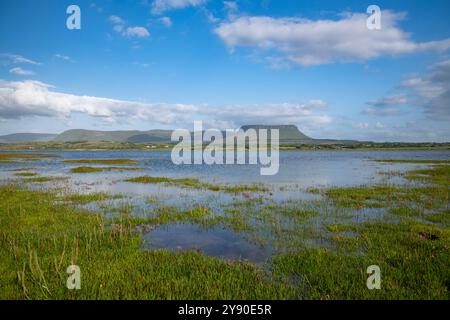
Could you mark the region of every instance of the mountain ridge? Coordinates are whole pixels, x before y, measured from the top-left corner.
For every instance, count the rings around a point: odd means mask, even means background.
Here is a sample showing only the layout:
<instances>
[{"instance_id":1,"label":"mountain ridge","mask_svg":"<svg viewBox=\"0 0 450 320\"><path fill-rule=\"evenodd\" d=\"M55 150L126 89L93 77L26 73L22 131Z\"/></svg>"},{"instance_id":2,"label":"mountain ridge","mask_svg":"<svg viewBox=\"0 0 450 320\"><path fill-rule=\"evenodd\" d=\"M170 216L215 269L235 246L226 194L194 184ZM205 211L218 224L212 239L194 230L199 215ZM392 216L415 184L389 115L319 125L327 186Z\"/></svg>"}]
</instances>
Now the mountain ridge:
<instances>
[{"instance_id":1,"label":"mountain ridge","mask_svg":"<svg viewBox=\"0 0 450 320\"><path fill-rule=\"evenodd\" d=\"M41 142L70 142L85 141L98 142L102 141L115 142L144 143L167 144L171 144L171 135L173 130L154 129L145 131L135 130L125 130L107 131L79 129L71 129L58 134L16 134L0 136L0 143ZM317 145L332 144L355 144L361 142L354 140L315 139L306 135L302 132L294 125L244 125L240 128L245 131L249 129L255 129L258 133L258 129L278 129L280 134L280 145L319 144Z\"/></svg>"}]
</instances>

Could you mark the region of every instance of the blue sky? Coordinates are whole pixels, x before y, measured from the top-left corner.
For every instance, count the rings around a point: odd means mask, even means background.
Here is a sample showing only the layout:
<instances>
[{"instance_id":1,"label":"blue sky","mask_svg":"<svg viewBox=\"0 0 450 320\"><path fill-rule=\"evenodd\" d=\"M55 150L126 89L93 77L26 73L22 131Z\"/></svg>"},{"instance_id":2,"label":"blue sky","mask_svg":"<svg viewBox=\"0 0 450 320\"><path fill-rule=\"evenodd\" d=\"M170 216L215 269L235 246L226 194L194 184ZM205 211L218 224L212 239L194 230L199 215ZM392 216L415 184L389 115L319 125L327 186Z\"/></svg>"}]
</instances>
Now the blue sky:
<instances>
[{"instance_id":1,"label":"blue sky","mask_svg":"<svg viewBox=\"0 0 450 320\"><path fill-rule=\"evenodd\" d=\"M341 138L383 141L450 141L450 24L448 17L450 2L414 0L402 1L252 1L248 0L230 1L198 0L96 1L17 0L0 1L0 135L18 132L48 132L55 133L74 128L106 130L168 128L192 128L193 120L202 119L208 127L235 128L246 123L296 124L305 133L318 138ZM381 8L381 30L370 30L366 28L367 6L375 4ZM81 8L81 30L70 30L66 28L67 8L72 3Z\"/></svg>"}]
</instances>

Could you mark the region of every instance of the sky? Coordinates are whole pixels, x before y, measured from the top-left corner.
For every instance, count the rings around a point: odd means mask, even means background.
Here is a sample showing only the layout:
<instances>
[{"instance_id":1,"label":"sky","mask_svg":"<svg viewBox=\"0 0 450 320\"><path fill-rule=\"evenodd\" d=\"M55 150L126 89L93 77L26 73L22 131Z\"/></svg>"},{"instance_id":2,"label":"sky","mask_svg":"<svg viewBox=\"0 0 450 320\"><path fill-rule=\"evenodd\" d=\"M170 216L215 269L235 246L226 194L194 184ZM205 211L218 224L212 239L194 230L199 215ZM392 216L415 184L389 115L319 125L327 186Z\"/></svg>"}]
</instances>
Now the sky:
<instances>
[{"instance_id":1,"label":"sky","mask_svg":"<svg viewBox=\"0 0 450 320\"><path fill-rule=\"evenodd\" d=\"M359 1L247 0L226 1L206 0L82 0L0 0L0 135L21 132L58 133L70 129L114 130L193 129L193 120L203 120L205 128L229 129L250 124L295 124L302 132L316 138L354 139L375 141L450 142L450 4L449 0ZM72 15L66 11L71 4L80 7L80 29L68 29L66 21ZM367 27L369 5L376 5L381 9L379 30Z\"/></svg>"}]
</instances>

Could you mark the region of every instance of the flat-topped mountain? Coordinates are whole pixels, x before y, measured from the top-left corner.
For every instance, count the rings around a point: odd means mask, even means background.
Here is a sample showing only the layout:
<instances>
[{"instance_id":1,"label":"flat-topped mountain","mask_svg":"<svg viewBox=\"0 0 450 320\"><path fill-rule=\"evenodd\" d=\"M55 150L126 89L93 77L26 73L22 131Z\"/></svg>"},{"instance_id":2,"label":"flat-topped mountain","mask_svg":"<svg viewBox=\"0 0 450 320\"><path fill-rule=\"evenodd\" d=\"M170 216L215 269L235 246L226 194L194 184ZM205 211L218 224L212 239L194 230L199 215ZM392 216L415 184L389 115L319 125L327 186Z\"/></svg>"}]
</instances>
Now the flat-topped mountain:
<instances>
[{"instance_id":1,"label":"flat-topped mountain","mask_svg":"<svg viewBox=\"0 0 450 320\"><path fill-rule=\"evenodd\" d=\"M245 131L249 129L254 129L257 131L260 129L265 129L269 131L273 129L279 129L279 135L280 143L294 142L303 141L310 141L314 139L304 134L294 125L245 125L240 128Z\"/></svg>"}]
</instances>

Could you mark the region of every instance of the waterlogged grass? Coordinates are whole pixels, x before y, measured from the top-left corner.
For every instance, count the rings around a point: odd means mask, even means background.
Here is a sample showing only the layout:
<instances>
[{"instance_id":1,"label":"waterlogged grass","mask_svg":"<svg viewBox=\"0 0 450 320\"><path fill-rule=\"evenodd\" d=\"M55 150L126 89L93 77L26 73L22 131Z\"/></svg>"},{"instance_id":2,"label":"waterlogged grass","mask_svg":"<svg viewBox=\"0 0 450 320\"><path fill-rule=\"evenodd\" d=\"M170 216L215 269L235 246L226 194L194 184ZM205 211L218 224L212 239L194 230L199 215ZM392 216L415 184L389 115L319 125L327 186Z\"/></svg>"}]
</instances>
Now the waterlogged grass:
<instances>
[{"instance_id":1,"label":"waterlogged grass","mask_svg":"<svg viewBox=\"0 0 450 320\"><path fill-rule=\"evenodd\" d=\"M204 183L197 179L193 178L173 178L163 177L142 176L124 180L127 182L148 184L163 183L170 185L200 189L207 189L213 191L221 191L233 193L249 191L258 192L263 192L268 191L267 187L260 185L239 185L233 186L215 185L207 183Z\"/></svg>"},{"instance_id":2,"label":"waterlogged grass","mask_svg":"<svg viewBox=\"0 0 450 320\"><path fill-rule=\"evenodd\" d=\"M121 199L125 198L125 196L121 194L110 194L103 192L96 192L98 193L80 194L68 194L58 197L56 197L56 200L64 201L68 201L73 203L80 204L99 201L112 200L117 199Z\"/></svg>"},{"instance_id":3,"label":"waterlogged grass","mask_svg":"<svg viewBox=\"0 0 450 320\"><path fill-rule=\"evenodd\" d=\"M2 290L0 290L0 299L272 299L295 298L299 295L298 290L285 279L271 277L263 271L248 263L228 263L224 261L204 256L197 252L173 253L164 250L154 251L142 251L140 247L142 242L135 231L124 224L109 226L102 216L82 211L69 204L52 202L54 195L35 191L22 190L14 185L0 188L0 273L2 277ZM66 268L73 264L79 265L82 273L82 290L67 290L66 285L67 277Z\"/></svg>"},{"instance_id":4,"label":"waterlogged grass","mask_svg":"<svg viewBox=\"0 0 450 320\"><path fill-rule=\"evenodd\" d=\"M7 171L14 172L27 171L31 170L35 170L37 168L27 167L19 167L21 168L17 168L9 170Z\"/></svg>"},{"instance_id":5,"label":"waterlogged grass","mask_svg":"<svg viewBox=\"0 0 450 320\"><path fill-rule=\"evenodd\" d=\"M0 186L0 273L2 277L0 298L35 299L297 299L450 299L450 212L449 205L450 171L447 163L432 163L427 168L404 172L404 185L386 183L343 188L313 189L308 191L322 195L318 200L287 200L280 203L265 196L236 198L231 204L224 204L220 215L200 202L187 211L165 205L151 194L146 201L159 207L153 208L143 216L135 216L133 204L122 204L108 220L100 213L95 214L77 209L75 205L123 197L102 193L85 194L55 194L23 190L15 186ZM248 240L258 244L270 246L276 254L261 268L247 262L227 262L194 252L143 251L139 230L146 232L154 226L175 223L195 224L205 228L220 227L243 233ZM196 179L176 179L146 176L130 179L138 183L162 183L187 187L209 189L208 185ZM66 289L66 268L71 264L80 265L82 273L82 290L70 291ZM381 290L367 290L367 266L376 265L381 268ZM382 212L381 217L359 220L358 215L373 210Z\"/></svg>"},{"instance_id":6,"label":"waterlogged grass","mask_svg":"<svg viewBox=\"0 0 450 320\"><path fill-rule=\"evenodd\" d=\"M420 163L433 165L427 169L409 171L405 175L411 183L403 186L385 185L365 186L346 188L332 188L324 190L309 190L323 195L323 201L329 201L337 208L350 209L381 208L392 215L383 219L361 223L343 223L325 224L324 227L330 235L328 239L333 241L333 249L315 246L278 256L273 259L273 273L287 275L295 279L307 298L316 299L450 299L450 221L449 198L450 173L449 166L429 160ZM369 265L379 265L382 275L382 290L368 290L366 286L367 275L366 270ZM423 181L430 185L422 186Z\"/></svg>"},{"instance_id":7,"label":"waterlogged grass","mask_svg":"<svg viewBox=\"0 0 450 320\"><path fill-rule=\"evenodd\" d=\"M120 215L112 220L112 224L117 223L121 225L126 225L130 227L135 227L143 225L157 225L173 223L192 223L208 225L212 225L211 215L212 213L209 208L202 206L197 206L189 210L182 211L175 207L169 206L162 206L157 208L151 216L147 217L132 217L130 211L122 211Z\"/></svg>"},{"instance_id":8,"label":"waterlogged grass","mask_svg":"<svg viewBox=\"0 0 450 320\"><path fill-rule=\"evenodd\" d=\"M352 230L358 234L354 237L345 237L336 235L335 242L338 246L337 251L323 248L311 248L298 252L276 257L273 264L274 272L298 278L307 298L316 299L450 299L450 230L427 224L406 220L395 224L385 222L371 223L353 226ZM381 290L368 290L366 286L367 275L366 268L372 265L378 265L381 270Z\"/></svg>"},{"instance_id":9,"label":"waterlogged grass","mask_svg":"<svg viewBox=\"0 0 450 320\"><path fill-rule=\"evenodd\" d=\"M36 177L24 179L23 181L27 183L42 183L49 182L64 181L70 179L67 177L47 177L43 176L45 177Z\"/></svg>"},{"instance_id":10,"label":"waterlogged grass","mask_svg":"<svg viewBox=\"0 0 450 320\"><path fill-rule=\"evenodd\" d=\"M136 160L128 159L78 159L74 160L66 160L62 161L65 163L80 164L111 164L109 165L116 164L136 164L137 162Z\"/></svg>"},{"instance_id":11,"label":"waterlogged grass","mask_svg":"<svg viewBox=\"0 0 450 320\"><path fill-rule=\"evenodd\" d=\"M49 154L43 154L23 153L0 153L0 160L5 161L14 160L18 160L31 159L31 160L43 158L57 158L60 156Z\"/></svg>"},{"instance_id":12,"label":"waterlogged grass","mask_svg":"<svg viewBox=\"0 0 450 320\"><path fill-rule=\"evenodd\" d=\"M450 185L450 165L436 165L431 168L415 170L409 172L404 176L410 180L419 180L431 183L449 187Z\"/></svg>"},{"instance_id":13,"label":"waterlogged grass","mask_svg":"<svg viewBox=\"0 0 450 320\"><path fill-rule=\"evenodd\" d=\"M401 163L420 164L450 164L450 160L420 160L406 159L394 160L390 159L388 160L371 160L373 161L383 163Z\"/></svg>"},{"instance_id":14,"label":"waterlogged grass","mask_svg":"<svg viewBox=\"0 0 450 320\"><path fill-rule=\"evenodd\" d=\"M84 166L80 167L77 167L70 170L71 173L92 173L108 171L134 171L141 170L141 168L135 167L115 167L111 166L107 167L95 167Z\"/></svg>"},{"instance_id":15,"label":"waterlogged grass","mask_svg":"<svg viewBox=\"0 0 450 320\"><path fill-rule=\"evenodd\" d=\"M26 177L36 176L38 174L34 172L19 172L14 174L15 176Z\"/></svg>"}]
</instances>

